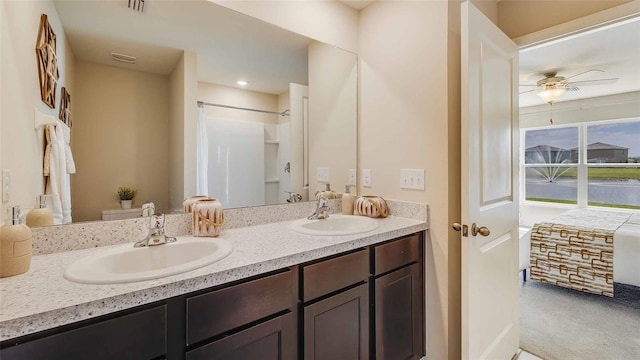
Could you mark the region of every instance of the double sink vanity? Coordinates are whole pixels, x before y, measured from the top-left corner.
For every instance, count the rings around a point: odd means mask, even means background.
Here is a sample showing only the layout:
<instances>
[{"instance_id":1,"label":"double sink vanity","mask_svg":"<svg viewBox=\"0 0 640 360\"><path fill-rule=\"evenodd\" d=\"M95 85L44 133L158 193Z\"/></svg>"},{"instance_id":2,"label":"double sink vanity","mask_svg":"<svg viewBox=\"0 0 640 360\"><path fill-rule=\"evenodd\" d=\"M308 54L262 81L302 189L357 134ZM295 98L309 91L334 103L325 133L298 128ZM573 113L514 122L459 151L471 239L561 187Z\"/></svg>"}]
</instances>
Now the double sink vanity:
<instances>
[{"instance_id":1,"label":"double sink vanity","mask_svg":"<svg viewBox=\"0 0 640 360\"><path fill-rule=\"evenodd\" d=\"M132 227L142 223L139 219L90 224L77 224L34 232L35 255L29 273L0 280L2 299L0 306L0 356L3 360L22 359L418 359L424 355L424 232L427 228L427 205L389 201L390 217L383 219L334 215L325 220L298 220L313 204L279 205L225 210L226 224L218 238L195 238L188 235L189 215L173 215L167 222L167 233L178 238L176 242L150 247L133 249L131 241L100 247L104 231L111 232L111 238L127 238L116 232L135 233ZM69 247L54 247L50 242L67 242L76 245ZM339 200L330 202L334 213L339 209Z\"/></svg>"}]
</instances>

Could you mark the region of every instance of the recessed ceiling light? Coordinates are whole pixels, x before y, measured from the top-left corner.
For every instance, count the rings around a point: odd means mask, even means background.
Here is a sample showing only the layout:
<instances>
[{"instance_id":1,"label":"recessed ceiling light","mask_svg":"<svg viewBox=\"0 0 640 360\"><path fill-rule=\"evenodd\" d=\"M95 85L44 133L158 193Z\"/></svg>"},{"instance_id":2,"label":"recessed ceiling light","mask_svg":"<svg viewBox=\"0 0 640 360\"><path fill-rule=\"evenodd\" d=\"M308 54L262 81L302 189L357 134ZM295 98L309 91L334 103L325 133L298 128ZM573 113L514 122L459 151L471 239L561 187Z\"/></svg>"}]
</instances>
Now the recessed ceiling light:
<instances>
[{"instance_id":1,"label":"recessed ceiling light","mask_svg":"<svg viewBox=\"0 0 640 360\"><path fill-rule=\"evenodd\" d=\"M237 84L241 86L245 86L249 83L248 82L243 80L239 80L238 82L237 80Z\"/></svg>"}]
</instances>

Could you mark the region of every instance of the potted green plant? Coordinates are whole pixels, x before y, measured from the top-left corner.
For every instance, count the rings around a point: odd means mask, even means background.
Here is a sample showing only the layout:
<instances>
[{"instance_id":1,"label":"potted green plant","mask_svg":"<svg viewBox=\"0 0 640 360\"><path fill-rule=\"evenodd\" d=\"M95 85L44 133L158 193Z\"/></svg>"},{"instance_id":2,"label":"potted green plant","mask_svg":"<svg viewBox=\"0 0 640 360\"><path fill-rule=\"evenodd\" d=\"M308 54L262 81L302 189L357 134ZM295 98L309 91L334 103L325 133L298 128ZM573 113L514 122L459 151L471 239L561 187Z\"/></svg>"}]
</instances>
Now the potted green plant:
<instances>
[{"instance_id":1,"label":"potted green plant","mask_svg":"<svg viewBox=\"0 0 640 360\"><path fill-rule=\"evenodd\" d=\"M127 186L123 186L125 187L119 187L117 193L121 203L121 208L124 209L130 209L132 204L132 201L136 194L137 190Z\"/></svg>"}]
</instances>

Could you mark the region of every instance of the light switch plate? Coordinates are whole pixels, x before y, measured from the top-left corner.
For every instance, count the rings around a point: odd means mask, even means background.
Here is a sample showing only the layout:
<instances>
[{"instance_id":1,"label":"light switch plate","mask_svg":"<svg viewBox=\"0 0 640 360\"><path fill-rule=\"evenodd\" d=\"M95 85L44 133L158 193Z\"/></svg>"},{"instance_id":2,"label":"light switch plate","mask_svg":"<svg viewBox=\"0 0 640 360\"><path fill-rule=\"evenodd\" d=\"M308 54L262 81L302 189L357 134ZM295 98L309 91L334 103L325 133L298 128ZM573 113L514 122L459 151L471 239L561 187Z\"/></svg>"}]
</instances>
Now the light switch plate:
<instances>
[{"instance_id":1,"label":"light switch plate","mask_svg":"<svg viewBox=\"0 0 640 360\"><path fill-rule=\"evenodd\" d=\"M2 201L5 202L10 200L10 171L8 170L2 170Z\"/></svg>"},{"instance_id":2,"label":"light switch plate","mask_svg":"<svg viewBox=\"0 0 640 360\"><path fill-rule=\"evenodd\" d=\"M357 184L357 180L356 169L349 169L348 180L348 184L346 185L356 186Z\"/></svg>"},{"instance_id":3,"label":"light switch plate","mask_svg":"<svg viewBox=\"0 0 640 360\"><path fill-rule=\"evenodd\" d=\"M330 182L329 172L329 168L317 168L317 181L320 182L326 183Z\"/></svg>"},{"instance_id":4,"label":"light switch plate","mask_svg":"<svg viewBox=\"0 0 640 360\"><path fill-rule=\"evenodd\" d=\"M425 175L425 169L400 169L400 188L406 189L423 190L425 189L425 183L424 179Z\"/></svg>"},{"instance_id":5,"label":"light switch plate","mask_svg":"<svg viewBox=\"0 0 640 360\"><path fill-rule=\"evenodd\" d=\"M362 172L362 186L367 187L371 187L372 180L371 179L371 170L369 169L363 169Z\"/></svg>"}]
</instances>

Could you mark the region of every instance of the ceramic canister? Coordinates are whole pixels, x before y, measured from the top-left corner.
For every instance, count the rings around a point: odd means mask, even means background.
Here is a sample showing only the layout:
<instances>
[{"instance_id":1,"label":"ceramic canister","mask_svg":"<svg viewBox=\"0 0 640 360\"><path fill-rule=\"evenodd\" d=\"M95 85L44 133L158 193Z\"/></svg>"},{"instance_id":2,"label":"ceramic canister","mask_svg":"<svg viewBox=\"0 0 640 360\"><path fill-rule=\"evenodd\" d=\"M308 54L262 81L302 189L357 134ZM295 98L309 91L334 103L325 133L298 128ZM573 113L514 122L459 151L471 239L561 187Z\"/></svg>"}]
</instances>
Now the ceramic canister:
<instances>
[{"instance_id":1,"label":"ceramic canister","mask_svg":"<svg viewBox=\"0 0 640 360\"><path fill-rule=\"evenodd\" d=\"M192 226L192 232L193 236L206 237L215 237L219 235L223 224L224 224L224 215L222 205L218 200L211 198L202 199L193 204L191 208L193 217Z\"/></svg>"},{"instance_id":2,"label":"ceramic canister","mask_svg":"<svg viewBox=\"0 0 640 360\"><path fill-rule=\"evenodd\" d=\"M382 197L376 196L360 196L355 202L354 207L358 214L374 218L379 217L386 218L388 215L388 208L386 202Z\"/></svg>"},{"instance_id":3,"label":"ceramic canister","mask_svg":"<svg viewBox=\"0 0 640 360\"><path fill-rule=\"evenodd\" d=\"M183 203L184 212L186 213L190 213L192 212L192 208L194 204L201 200L208 199L210 198L207 196L200 195L198 196L192 196L184 200Z\"/></svg>"}]
</instances>

